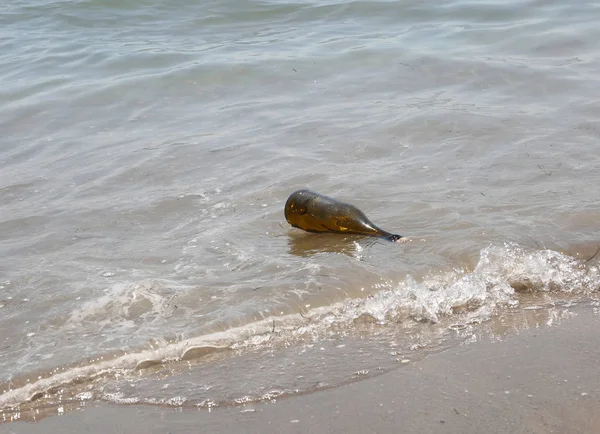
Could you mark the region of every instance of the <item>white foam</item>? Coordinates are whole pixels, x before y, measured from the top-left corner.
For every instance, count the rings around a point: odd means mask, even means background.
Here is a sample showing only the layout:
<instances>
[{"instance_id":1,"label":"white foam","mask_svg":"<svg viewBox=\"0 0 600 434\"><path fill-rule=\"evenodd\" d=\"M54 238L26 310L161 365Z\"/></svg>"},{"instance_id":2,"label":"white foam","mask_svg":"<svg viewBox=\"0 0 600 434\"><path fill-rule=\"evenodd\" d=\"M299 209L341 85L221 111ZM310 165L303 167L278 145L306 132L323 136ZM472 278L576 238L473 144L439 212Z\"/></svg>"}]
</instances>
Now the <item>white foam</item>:
<instances>
[{"instance_id":1,"label":"white foam","mask_svg":"<svg viewBox=\"0 0 600 434\"><path fill-rule=\"evenodd\" d=\"M81 304L81 306L72 311L65 324L66 327L77 327L86 322L93 321L131 320L144 315L166 316L171 309L170 305L173 283L156 280L149 280L135 283L118 283L105 289L104 294Z\"/></svg>"}]
</instances>

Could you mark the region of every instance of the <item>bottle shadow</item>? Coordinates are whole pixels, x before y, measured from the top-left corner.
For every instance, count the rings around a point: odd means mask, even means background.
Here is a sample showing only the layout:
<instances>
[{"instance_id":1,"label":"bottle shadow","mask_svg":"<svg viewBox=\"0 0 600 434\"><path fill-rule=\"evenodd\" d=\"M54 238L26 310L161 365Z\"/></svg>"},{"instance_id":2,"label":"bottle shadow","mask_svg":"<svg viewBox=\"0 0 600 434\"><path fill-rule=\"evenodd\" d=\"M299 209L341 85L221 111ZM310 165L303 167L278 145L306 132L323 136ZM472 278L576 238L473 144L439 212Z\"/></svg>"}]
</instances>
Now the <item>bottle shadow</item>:
<instances>
[{"instance_id":1,"label":"bottle shadow","mask_svg":"<svg viewBox=\"0 0 600 434\"><path fill-rule=\"evenodd\" d=\"M369 247L376 243L386 241L373 237L367 237L359 235L343 235L331 233L325 233L321 234L315 233L293 233L289 235L288 244L290 254L301 257L306 257L321 253L330 253L345 254L349 256L356 256L357 252Z\"/></svg>"}]
</instances>

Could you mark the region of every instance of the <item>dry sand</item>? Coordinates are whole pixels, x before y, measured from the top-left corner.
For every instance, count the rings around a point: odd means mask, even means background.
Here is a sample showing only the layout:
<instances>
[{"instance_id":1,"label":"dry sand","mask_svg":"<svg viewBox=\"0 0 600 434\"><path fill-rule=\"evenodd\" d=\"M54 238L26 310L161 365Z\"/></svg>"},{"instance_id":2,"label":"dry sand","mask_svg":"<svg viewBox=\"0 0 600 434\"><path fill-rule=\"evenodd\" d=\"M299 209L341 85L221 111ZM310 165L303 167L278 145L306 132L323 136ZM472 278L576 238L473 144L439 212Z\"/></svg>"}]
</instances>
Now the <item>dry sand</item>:
<instances>
[{"instance_id":1,"label":"dry sand","mask_svg":"<svg viewBox=\"0 0 600 434\"><path fill-rule=\"evenodd\" d=\"M89 405L83 410L64 415L47 418L37 423L18 422L0 425L0 433L177 433L186 432L227 433L550 433L600 433L600 319L592 307L574 309L575 314L558 325L516 331L500 341L486 340L468 344L430 356L422 360L404 364L392 372L344 386L311 394L280 399L275 402L238 407L209 410L180 409L140 406Z\"/></svg>"}]
</instances>

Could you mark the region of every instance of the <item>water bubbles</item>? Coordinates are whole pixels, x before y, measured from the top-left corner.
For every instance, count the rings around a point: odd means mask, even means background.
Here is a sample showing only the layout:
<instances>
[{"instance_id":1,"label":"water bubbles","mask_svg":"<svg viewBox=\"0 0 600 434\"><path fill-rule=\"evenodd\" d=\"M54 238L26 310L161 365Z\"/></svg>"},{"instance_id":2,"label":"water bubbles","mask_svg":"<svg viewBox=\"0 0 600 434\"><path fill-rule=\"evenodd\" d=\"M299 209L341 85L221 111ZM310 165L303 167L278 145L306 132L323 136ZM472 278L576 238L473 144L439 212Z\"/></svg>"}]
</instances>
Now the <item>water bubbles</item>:
<instances>
[{"instance_id":1,"label":"water bubbles","mask_svg":"<svg viewBox=\"0 0 600 434\"><path fill-rule=\"evenodd\" d=\"M206 399L196 405L198 406L196 407L211 409L217 406L218 405L217 402L214 401L210 399Z\"/></svg>"},{"instance_id":2,"label":"water bubbles","mask_svg":"<svg viewBox=\"0 0 600 434\"><path fill-rule=\"evenodd\" d=\"M140 402L139 398L135 397L125 397L122 392L108 392L102 394L102 398L110 402L113 402L117 404L135 404Z\"/></svg>"},{"instance_id":3,"label":"water bubbles","mask_svg":"<svg viewBox=\"0 0 600 434\"><path fill-rule=\"evenodd\" d=\"M181 406L185 404L186 401L187 403L187 398L181 396L178 396L167 399L164 403L171 406Z\"/></svg>"},{"instance_id":4,"label":"water bubbles","mask_svg":"<svg viewBox=\"0 0 600 434\"><path fill-rule=\"evenodd\" d=\"M81 401L85 401L90 400L93 398L93 393L88 391L89 392L82 392L76 395L76 398Z\"/></svg>"}]
</instances>

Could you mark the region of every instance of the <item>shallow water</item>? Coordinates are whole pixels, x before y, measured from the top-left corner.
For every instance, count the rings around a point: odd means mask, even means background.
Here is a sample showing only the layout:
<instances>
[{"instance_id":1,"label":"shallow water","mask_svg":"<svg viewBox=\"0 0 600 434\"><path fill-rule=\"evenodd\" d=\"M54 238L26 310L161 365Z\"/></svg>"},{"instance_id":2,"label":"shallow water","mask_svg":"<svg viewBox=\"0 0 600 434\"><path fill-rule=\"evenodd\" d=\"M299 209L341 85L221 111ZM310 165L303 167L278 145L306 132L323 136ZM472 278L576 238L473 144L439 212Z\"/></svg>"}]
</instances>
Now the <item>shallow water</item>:
<instances>
[{"instance_id":1,"label":"shallow water","mask_svg":"<svg viewBox=\"0 0 600 434\"><path fill-rule=\"evenodd\" d=\"M13 419L15 410L90 400L209 406L309 391L350 381L357 372L390 369L405 354L432 351L447 342L449 331L479 323L531 302L544 308L595 298L600 282L595 258L599 216L595 195L599 164L600 6L584 2L373 2L172 2L50 1L14 1L0 18L0 213L0 404ZM283 217L283 204L290 193L304 187L356 204L381 228L408 236L402 245L354 237L306 234L290 228ZM258 374L243 383L245 357L279 370L286 381Z\"/></svg>"}]
</instances>

